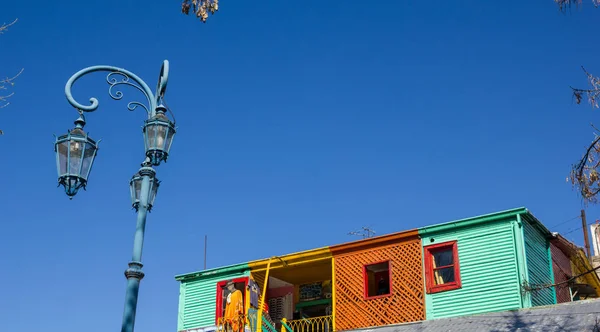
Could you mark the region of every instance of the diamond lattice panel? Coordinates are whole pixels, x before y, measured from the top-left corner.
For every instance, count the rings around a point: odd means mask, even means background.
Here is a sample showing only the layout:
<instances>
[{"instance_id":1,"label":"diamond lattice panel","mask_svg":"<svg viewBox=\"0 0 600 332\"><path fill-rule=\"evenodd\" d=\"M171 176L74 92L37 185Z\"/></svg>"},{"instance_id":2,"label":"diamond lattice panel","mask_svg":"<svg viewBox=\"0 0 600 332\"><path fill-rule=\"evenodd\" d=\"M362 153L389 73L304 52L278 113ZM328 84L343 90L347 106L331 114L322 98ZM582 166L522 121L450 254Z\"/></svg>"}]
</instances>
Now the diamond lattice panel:
<instances>
[{"instance_id":1,"label":"diamond lattice panel","mask_svg":"<svg viewBox=\"0 0 600 332\"><path fill-rule=\"evenodd\" d=\"M336 330L345 330L423 320L425 319L424 296L424 290L422 273L421 244L419 239L405 242L356 252L335 257L335 283L336 291L335 300ZM363 266L390 259L392 275L392 294L386 297L371 299L364 299Z\"/></svg>"}]
</instances>

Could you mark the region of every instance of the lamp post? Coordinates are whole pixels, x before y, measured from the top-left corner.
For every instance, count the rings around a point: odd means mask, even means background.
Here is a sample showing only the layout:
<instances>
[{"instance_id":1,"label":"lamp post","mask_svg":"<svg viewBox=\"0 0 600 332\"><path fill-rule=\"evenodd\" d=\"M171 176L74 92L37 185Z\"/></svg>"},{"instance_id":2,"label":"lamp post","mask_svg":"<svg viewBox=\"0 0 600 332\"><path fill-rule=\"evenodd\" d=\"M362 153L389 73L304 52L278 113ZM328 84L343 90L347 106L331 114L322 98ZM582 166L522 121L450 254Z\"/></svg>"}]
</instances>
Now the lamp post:
<instances>
[{"instance_id":1,"label":"lamp post","mask_svg":"<svg viewBox=\"0 0 600 332\"><path fill-rule=\"evenodd\" d=\"M121 85L133 86L146 97L146 103L135 101L128 103L127 108L132 111L139 107L145 110L148 116L143 125L143 131L145 150L145 157L140 169L130 180L130 189L132 205L137 212L137 220L132 258L125 272L127 283L124 311L121 332L132 332L134 328L139 286L141 280L144 276L141 261L147 212L151 210L160 183L152 166L158 166L162 161L166 162L176 129L175 122L166 117L168 109L165 105L164 96L168 80L169 62L165 59L161 69L155 94L153 93L145 82L133 73L124 69L106 65L94 66L83 69L73 75L66 83L65 92L68 102L78 111L79 116L75 122L75 128L56 138L55 147L58 175L58 184L63 186L67 195L72 199L81 188L86 188L94 160L97 154L99 141L95 141L84 132L85 121L84 112L94 112L99 106L97 98L90 98L91 105L84 105L74 100L71 91L72 85L81 77L94 72L108 72L106 79L109 86L108 93L112 99L121 100L124 94L115 88Z\"/></svg>"}]
</instances>

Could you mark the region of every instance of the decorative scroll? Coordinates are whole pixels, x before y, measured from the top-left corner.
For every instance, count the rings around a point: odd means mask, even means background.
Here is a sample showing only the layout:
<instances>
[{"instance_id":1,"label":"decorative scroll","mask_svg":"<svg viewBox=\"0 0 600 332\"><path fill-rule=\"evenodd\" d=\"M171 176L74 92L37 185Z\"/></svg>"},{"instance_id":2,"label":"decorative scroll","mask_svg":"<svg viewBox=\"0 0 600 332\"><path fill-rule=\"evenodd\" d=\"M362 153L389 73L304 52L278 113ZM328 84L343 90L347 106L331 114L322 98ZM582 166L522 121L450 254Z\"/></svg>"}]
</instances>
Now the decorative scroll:
<instances>
[{"instance_id":1,"label":"decorative scroll","mask_svg":"<svg viewBox=\"0 0 600 332\"><path fill-rule=\"evenodd\" d=\"M105 79L109 85L108 93L112 99L119 100L123 98L123 92L114 88L120 85L125 85L133 87L140 91L146 98L146 103L135 101L129 102L127 106L128 110L133 111L139 106L146 110L149 118L154 116L156 108L164 96L168 80L169 64L166 59L162 65L156 90L154 94L147 84L139 77L133 73L125 69L112 66L103 65L87 67L74 74L67 82L65 88L65 94L69 103L79 111L88 112L92 112L96 110L99 104L98 100L94 97L90 98L90 105L84 105L76 101L73 96L71 90L74 83L82 77L90 73L97 72L110 72Z\"/></svg>"}]
</instances>

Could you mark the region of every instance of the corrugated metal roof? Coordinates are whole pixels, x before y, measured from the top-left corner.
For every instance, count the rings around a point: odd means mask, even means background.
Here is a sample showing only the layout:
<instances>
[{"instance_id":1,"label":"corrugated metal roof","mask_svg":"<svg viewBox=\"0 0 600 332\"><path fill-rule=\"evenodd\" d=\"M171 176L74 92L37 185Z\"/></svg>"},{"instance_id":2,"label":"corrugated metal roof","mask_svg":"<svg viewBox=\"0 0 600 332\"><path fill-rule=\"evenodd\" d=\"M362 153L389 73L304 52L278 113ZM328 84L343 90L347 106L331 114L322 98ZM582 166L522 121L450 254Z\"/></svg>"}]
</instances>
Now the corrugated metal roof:
<instances>
[{"instance_id":1,"label":"corrugated metal roof","mask_svg":"<svg viewBox=\"0 0 600 332\"><path fill-rule=\"evenodd\" d=\"M194 279L199 278L206 276L212 276L218 274L228 273L232 273L245 270L249 268L247 263L242 263L240 264L236 264L220 267L205 270L201 271L193 272L177 275L174 278L179 281L190 279Z\"/></svg>"},{"instance_id":2,"label":"corrugated metal roof","mask_svg":"<svg viewBox=\"0 0 600 332\"><path fill-rule=\"evenodd\" d=\"M590 300L573 302L541 307L468 316L447 318L365 329L354 330L354 331L373 332L467 332L474 331L515 332L517 331L544 332L556 331L567 332L599 331L593 327L600 323L600 300Z\"/></svg>"},{"instance_id":3,"label":"corrugated metal roof","mask_svg":"<svg viewBox=\"0 0 600 332\"><path fill-rule=\"evenodd\" d=\"M507 210L461 219L422 227L418 229L419 235L426 236L432 233L443 231L459 227L465 227L477 224L499 220L513 216L520 215L527 220L535 224L548 238L552 237L552 233L525 207L520 207Z\"/></svg>"}]
</instances>

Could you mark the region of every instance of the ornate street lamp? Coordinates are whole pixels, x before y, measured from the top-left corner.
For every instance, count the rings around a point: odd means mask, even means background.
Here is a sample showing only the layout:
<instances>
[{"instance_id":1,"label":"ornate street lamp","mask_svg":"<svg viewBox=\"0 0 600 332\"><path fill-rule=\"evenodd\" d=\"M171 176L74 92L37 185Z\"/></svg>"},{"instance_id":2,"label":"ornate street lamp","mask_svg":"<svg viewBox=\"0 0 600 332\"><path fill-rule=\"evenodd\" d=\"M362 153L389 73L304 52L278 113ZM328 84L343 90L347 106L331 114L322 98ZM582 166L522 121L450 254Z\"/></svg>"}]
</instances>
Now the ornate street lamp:
<instances>
[{"instance_id":1,"label":"ornate street lamp","mask_svg":"<svg viewBox=\"0 0 600 332\"><path fill-rule=\"evenodd\" d=\"M152 165L157 166L163 161L167 160L173 137L175 133L175 125L169 120L165 114L167 110L163 105L159 105L156 110L156 115L146 121L143 128L146 156L149 158Z\"/></svg>"},{"instance_id":2,"label":"ornate street lamp","mask_svg":"<svg viewBox=\"0 0 600 332\"><path fill-rule=\"evenodd\" d=\"M142 188L144 183L145 175L149 180L147 185L150 186L148 191L149 195L147 199L148 204L148 211L151 211L157 192L160 182L155 176L155 171L150 167L142 167L132 178L130 181L130 190L132 203L132 207L137 211L139 210L139 206L141 199Z\"/></svg>"},{"instance_id":3,"label":"ornate street lamp","mask_svg":"<svg viewBox=\"0 0 600 332\"><path fill-rule=\"evenodd\" d=\"M85 124L85 120L82 113L75 122L75 129L69 130L67 134L56 138L55 149L57 160L58 179L59 185L63 185L68 196L71 200L80 188L85 189L87 182L98 148L98 143L89 137L83 130Z\"/></svg>"},{"instance_id":4,"label":"ornate street lamp","mask_svg":"<svg viewBox=\"0 0 600 332\"><path fill-rule=\"evenodd\" d=\"M167 114L169 110L164 99L168 78L169 64L166 59L163 63L155 93L153 93L145 82L133 73L124 69L105 65L88 67L74 74L66 83L65 92L68 102L80 113L75 123L75 128L56 138L55 147L58 176L58 184L63 186L68 197L72 199L81 188L86 189L93 163L97 154L99 141L92 140L83 129L86 123L83 113L96 111L99 104L96 98L90 98L91 105L83 105L74 100L71 91L72 85L81 77L94 72L109 72L106 78L109 87L108 91L111 98L121 100L124 94L120 91L112 91L118 85L128 85L142 92L146 98L147 104L135 101L128 103L127 108L132 111L139 107L144 109L148 116L143 127L145 151L142 166L130 181L130 186L132 205L137 212L137 220L132 259L125 273L127 280L126 297L121 332L133 332L140 280L144 277L141 260L147 214L154 204L160 182L156 177L156 173L152 166L157 166L168 158L172 142L176 131L175 122L170 120Z\"/></svg>"}]
</instances>

